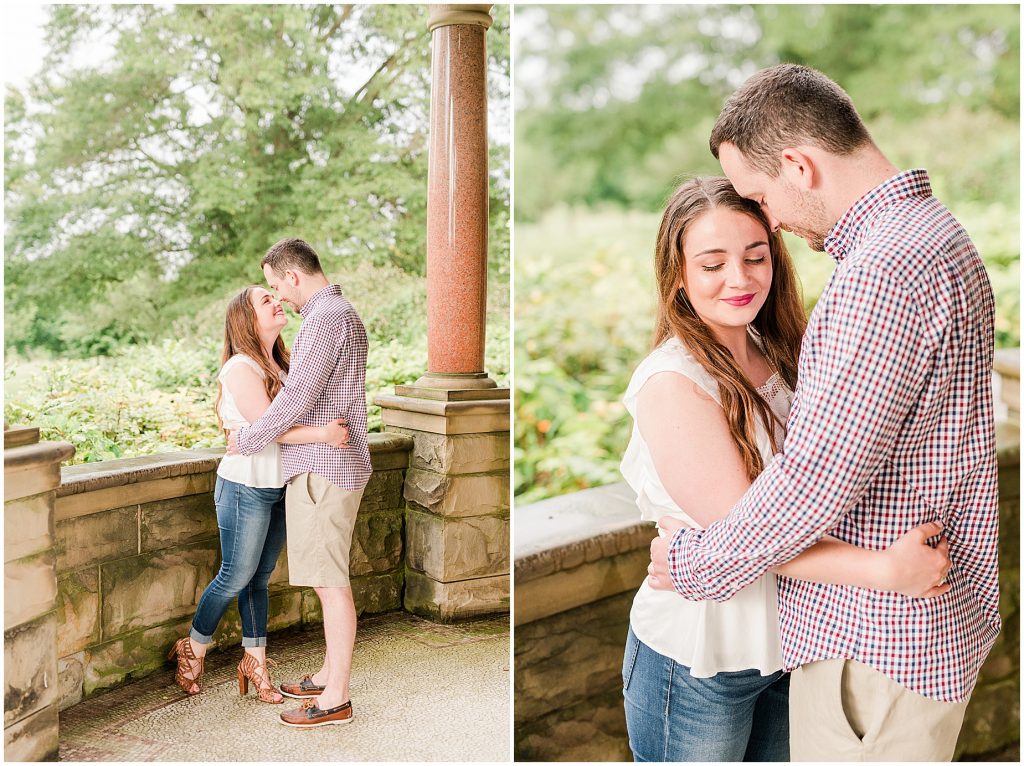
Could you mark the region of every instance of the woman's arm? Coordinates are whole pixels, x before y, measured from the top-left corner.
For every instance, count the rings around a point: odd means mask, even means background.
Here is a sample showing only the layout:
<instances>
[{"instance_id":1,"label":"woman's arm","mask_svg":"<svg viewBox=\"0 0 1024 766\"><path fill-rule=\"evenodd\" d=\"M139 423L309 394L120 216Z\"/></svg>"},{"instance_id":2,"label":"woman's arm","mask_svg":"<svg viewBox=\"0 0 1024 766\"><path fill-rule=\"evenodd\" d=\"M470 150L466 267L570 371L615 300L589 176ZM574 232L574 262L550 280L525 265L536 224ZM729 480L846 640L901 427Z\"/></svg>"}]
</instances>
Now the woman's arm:
<instances>
[{"instance_id":1,"label":"woman's arm","mask_svg":"<svg viewBox=\"0 0 1024 766\"><path fill-rule=\"evenodd\" d=\"M638 395L637 425L651 453L659 478L676 504L703 527L725 517L751 486L739 452L732 438L722 407L689 379L677 373L667 372L651 376ZM945 593L949 586L933 587L949 567L948 545L944 540L934 549L924 541L942 530L936 525L923 525L907 533L884 552L863 549L827 536L775 571L788 577L832 584L850 585L901 592L907 595L932 597Z\"/></svg>"},{"instance_id":2,"label":"woman's arm","mask_svg":"<svg viewBox=\"0 0 1024 766\"><path fill-rule=\"evenodd\" d=\"M263 381L254 369L245 364L237 364L226 374L224 383L229 389L242 416L250 423L255 422L271 404L266 392ZM328 443L336 447L347 447L348 430L344 419L338 419L323 427L296 425L277 437L276 442L285 444Z\"/></svg>"},{"instance_id":3,"label":"woman's arm","mask_svg":"<svg viewBox=\"0 0 1024 766\"><path fill-rule=\"evenodd\" d=\"M791 578L829 584L850 585L897 592L910 597L934 597L946 593L951 587L943 582L950 566L948 541L943 537L934 549L927 544L927 539L940 534L943 528L942 523L932 522L915 527L895 541L889 548L881 551L869 550L826 536L792 560L772 570L777 573Z\"/></svg>"}]
</instances>

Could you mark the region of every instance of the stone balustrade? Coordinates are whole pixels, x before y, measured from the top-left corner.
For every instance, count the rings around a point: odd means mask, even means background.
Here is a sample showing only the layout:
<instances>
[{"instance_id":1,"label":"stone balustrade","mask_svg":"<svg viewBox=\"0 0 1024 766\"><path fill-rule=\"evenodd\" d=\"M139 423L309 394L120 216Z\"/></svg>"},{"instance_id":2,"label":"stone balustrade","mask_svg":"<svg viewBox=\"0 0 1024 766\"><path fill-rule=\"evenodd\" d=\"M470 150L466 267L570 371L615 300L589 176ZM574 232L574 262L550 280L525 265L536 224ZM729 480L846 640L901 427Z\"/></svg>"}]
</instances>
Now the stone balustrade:
<instances>
[{"instance_id":1,"label":"stone balustrade","mask_svg":"<svg viewBox=\"0 0 1024 766\"><path fill-rule=\"evenodd\" d=\"M602 761L633 760L627 744L621 689L622 656L633 595L646 574L653 529L649 522L639 522L632 491L622 483L570 494L515 509L515 581L514 636L515 760ZM959 740L957 756L966 759L1007 747L1019 741L1019 561L1020 462L1018 420L998 426L1000 509L1000 607L1004 627L982 670Z\"/></svg>"},{"instance_id":2,"label":"stone balustrade","mask_svg":"<svg viewBox=\"0 0 1024 766\"><path fill-rule=\"evenodd\" d=\"M213 492L221 449L210 449L154 455L64 468L55 503L56 633L61 709L71 705L96 692L163 667L173 640L187 634L199 598L219 567L219 540ZM372 613L401 608L405 572L403 534L405 507L402 493L412 440L399 434L370 434L370 451L374 472L362 499L353 540L351 572L357 610ZM270 583L269 630L322 621L318 599L312 589L289 586L286 555L284 551ZM237 609L230 608L214 638L219 646L238 644L242 633Z\"/></svg>"}]
</instances>

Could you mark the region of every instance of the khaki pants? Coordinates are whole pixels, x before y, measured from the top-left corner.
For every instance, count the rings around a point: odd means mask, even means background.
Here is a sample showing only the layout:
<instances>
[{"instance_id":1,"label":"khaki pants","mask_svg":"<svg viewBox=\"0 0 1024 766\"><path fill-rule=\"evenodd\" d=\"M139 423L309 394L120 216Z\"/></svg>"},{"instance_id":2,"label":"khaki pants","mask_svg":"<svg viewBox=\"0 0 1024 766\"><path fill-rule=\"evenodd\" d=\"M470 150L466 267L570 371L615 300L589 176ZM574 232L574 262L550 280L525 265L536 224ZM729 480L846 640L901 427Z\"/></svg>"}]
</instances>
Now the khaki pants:
<instances>
[{"instance_id":1,"label":"khaki pants","mask_svg":"<svg viewBox=\"0 0 1024 766\"><path fill-rule=\"evenodd\" d=\"M968 701L953 703L935 701L909 690L877 671L859 662L842 659L831 659L807 664L792 672L790 692L791 757L793 761L948 761L952 759Z\"/></svg>"}]
</instances>

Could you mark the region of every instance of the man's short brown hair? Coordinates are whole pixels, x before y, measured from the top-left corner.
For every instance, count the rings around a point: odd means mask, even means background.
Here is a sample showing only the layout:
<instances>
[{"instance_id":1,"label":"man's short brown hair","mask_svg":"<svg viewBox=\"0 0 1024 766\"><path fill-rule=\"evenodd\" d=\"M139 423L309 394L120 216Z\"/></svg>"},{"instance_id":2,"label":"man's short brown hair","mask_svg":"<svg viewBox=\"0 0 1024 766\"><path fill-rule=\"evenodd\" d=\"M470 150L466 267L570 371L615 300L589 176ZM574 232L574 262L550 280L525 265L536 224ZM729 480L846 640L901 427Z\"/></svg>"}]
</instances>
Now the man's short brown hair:
<instances>
[{"instance_id":1,"label":"man's short brown hair","mask_svg":"<svg viewBox=\"0 0 1024 766\"><path fill-rule=\"evenodd\" d=\"M274 272L280 276L287 270L299 270L309 275L322 275L323 271L317 254L310 245L301 239L293 238L287 238L279 241L270 248L261 260L260 267L269 265Z\"/></svg>"},{"instance_id":2,"label":"man's short brown hair","mask_svg":"<svg viewBox=\"0 0 1024 766\"><path fill-rule=\"evenodd\" d=\"M846 155L872 141L850 98L842 88L822 73L808 67L791 64L781 64L760 71L749 78L726 102L712 130L710 144L712 154L718 159L720 145L725 142L734 144L749 166L774 178L781 168L780 152L788 146L812 145L838 155Z\"/></svg>"}]
</instances>

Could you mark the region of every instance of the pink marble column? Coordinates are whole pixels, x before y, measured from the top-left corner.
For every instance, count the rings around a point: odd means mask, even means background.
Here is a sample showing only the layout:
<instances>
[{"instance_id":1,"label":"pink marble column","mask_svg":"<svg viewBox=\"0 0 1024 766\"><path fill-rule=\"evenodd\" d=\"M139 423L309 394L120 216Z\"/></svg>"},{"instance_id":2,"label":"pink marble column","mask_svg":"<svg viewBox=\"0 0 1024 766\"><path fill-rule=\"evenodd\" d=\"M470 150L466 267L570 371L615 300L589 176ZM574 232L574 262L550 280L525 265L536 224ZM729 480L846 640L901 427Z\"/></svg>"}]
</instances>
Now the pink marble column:
<instances>
[{"instance_id":1,"label":"pink marble column","mask_svg":"<svg viewBox=\"0 0 1024 766\"><path fill-rule=\"evenodd\" d=\"M488 216L488 156L485 33L491 22L488 5L431 5L429 23L432 34L432 85L428 188L427 260L428 370L415 386L450 389L494 388L496 384L484 372L487 272Z\"/></svg>"}]
</instances>

